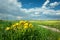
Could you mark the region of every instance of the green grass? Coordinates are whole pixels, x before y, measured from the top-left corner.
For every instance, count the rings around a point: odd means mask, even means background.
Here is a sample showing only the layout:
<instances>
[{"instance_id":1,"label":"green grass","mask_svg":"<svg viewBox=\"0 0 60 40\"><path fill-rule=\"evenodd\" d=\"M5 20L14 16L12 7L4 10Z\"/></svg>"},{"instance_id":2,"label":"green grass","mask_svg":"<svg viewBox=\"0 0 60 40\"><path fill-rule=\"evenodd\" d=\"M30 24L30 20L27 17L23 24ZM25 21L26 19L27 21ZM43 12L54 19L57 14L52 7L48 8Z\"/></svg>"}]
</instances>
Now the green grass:
<instances>
[{"instance_id":1,"label":"green grass","mask_svg":"<svg viewBox=\"0 0 60 40\"><path fill-rule=\"evenodd\" d=\"M47 20L43 21L35 21L36 24L37 22L37 24L46 26L59 29L60 31L60 20L51 20L45 21Z\"/></svg>"},{"instance_id":2,"label":"green grass","mask_svg":"<svg viewBox=\"0 0 60 40\"><path fill-rule=\"evenodd\" d=\"M59 33L43 28L37 25L44 25L47 24L47 26L50 26L48 24L51 24L51 23L49 23L49 20L48 23L46 23L47 21L44 22L44 21L35 21L31 23L34 25L34 28L31 29L27 29L27 30L23 29L22 30L15 30L15 31L13 30L6 31L5 28L8 26L10 27L11 25L19 21L0 21L0 40L59 40L60 37L60 33ZM52 25L54 25L53 23ZM57 24L57 23L56 24ZM52 26L53 27L53 26ZM59 28L60 28L60 27Z\"/></svg>"}]
</instances>

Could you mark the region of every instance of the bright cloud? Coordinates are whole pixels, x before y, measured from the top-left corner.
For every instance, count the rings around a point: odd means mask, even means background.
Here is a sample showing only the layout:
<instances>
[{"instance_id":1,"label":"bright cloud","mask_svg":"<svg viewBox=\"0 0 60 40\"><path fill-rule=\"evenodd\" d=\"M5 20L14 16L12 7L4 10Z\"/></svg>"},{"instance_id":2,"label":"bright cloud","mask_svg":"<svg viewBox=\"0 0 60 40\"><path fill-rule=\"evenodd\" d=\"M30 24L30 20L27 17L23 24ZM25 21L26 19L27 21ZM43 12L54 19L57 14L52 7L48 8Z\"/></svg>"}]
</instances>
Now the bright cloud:
<instances>
[{"instance_id":1,"label":"bright cloud","mask_svg":"<svg viewBox=\"0 0 60 40\"><path fill-rule=\"evenodd\" d=\"M49 0L45 0L47 1L43 4L42 8L46 8L46 6L49 2Z\"/></svg>"},{"instance_id":2,"label":"bright cloud","mask_svg":"<svg viewBox=\"0 0 60 40\"><path fill-rule=\"evenodd\" d=\"M50 3L50 6L53 8L59 5L60 5L60 2L53 2L55 3Z\"/></svg>"},{"instance_id":3,"label":"bright cloud","mask_svg":"<svg viewBox=\"0 0 60 40\"><path fill-rule=\"evenodd\" d=\"M38 8L39 7L27 9L26 8L22 8L22 3L21 2L17 2L17 0L0 0L0 19L35 19L38 18L38 20L41 16L42 20L44 17L44 20L47 15L48 17L48 15L51 16L60 16L60 10L48 9L50 8L46 7L50 1L48 0L45 1L47 2L44 2L43 6ZM56 3L50 3L50 6L56 6L60 3L54 2ZM37 18L35 18L35 17L36 17ZM58 18L59 17L57 17L57 18ZM45 15L46 15L46 16L45 16Z\"/></svg>"},{"instance_id":4,"label":"bright cloud","mask_svg":"<svg viewBox=\"0 0 60 40\"><path fill-rule=\"evenodd\" d=\"M20 15L21 12L20 12L20 8L22 7L22 4L17 2L17 0L0 0L0 13L2 16L0 16L3 19L9 17L9 18L13 18L13 19L18 17L15 16ZM4 16L5 16L5 17ZM3 17L4 17L4 18Z\"/></svg>"}]
</instances>

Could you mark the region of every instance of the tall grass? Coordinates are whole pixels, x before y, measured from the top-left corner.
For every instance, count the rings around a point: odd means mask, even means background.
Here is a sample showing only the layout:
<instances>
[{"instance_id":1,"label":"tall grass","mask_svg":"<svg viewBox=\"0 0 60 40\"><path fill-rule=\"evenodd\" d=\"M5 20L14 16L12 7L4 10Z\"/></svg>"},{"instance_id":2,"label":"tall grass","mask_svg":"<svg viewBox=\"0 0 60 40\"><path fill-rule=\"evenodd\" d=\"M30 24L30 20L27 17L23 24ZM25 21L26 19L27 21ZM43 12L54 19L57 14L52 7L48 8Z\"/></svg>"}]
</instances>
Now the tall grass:
<instances>
[{"instance_id":1,"label":"tall grass","mask_svg":"<svg viewBox=\"0 0 60 40\"><path fill-rule=\"evenodd\" d=\"M23 29L25 28L19 29L17 28L14 30L14 27L12 27L12 24L16 24L11 22L3 22L3 24L0 23L2 25L0 26L0 40L60 40L59 38L60 38L60 33L55 32L48 30L41 27L39 27L37 23L34 22L33 23L31 23L33 26L32 28ZM12 29L6 30L7 26L9 26L9 28L11 28ZM15 26L15 27L21 27L21 26ZM5 23L8 23L8 24ZM5 25L7 25L5 26ZM29 22L28 22L29 23ZM4 24L5 24L5 25ZM23 27L23 26L22 27ZM3 27L3 28L2 28Z\"/></svg>"}]
</instances>

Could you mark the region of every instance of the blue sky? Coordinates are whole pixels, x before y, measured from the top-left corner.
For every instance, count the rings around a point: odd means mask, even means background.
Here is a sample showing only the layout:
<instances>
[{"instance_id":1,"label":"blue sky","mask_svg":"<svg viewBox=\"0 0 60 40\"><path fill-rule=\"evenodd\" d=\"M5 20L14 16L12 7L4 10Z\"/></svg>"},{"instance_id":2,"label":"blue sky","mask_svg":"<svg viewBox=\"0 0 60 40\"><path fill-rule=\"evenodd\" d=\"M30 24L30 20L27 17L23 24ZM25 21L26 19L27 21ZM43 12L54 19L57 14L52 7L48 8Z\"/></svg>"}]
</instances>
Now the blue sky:
<instances>
[{"instance_id":1,"label":"blue sky","mask_svg":"<svg viewBox=\"0 0 60 40\"><path fill-rule=\"evenodd\" d=\"M46 0L19 0L17 1L22 3L22 7L25 8L31 8L38 7L42 7L42 6ZM60 2L60 0L49 0L50 2L48 3L59 2ZM59 9L59 5L58 7L57 5L55 9Z\"/></svg>"},{"instance_id":2,"label":"blue sky","mask_svg":"<svg viewBox=\"0 0 60 40\"><path fill-rule=\"evenodd\" d=\"M60 0L0 0L0 19L5 20L23 20L21 19L26 20L57 20L55 19L60 20Z\"/></svg>"}]
</instances>

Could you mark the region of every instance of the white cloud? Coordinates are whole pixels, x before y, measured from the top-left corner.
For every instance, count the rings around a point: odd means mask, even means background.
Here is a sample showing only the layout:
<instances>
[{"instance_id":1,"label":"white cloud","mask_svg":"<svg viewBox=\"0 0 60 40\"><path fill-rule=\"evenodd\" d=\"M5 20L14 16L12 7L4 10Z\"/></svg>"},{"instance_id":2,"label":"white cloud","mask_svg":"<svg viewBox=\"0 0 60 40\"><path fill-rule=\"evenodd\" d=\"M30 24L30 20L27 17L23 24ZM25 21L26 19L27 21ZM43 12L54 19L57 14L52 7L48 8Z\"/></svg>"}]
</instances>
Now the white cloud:
<instances>
[{"instance_id":1,"label":"white cloud","mask_svg":"<svg viewBox=\"0 0 60 40\"><path fill-rule=\"evenodd\" d=\"M46 1L43 5L42 8L46 8L46 5L51 1L47 0Z\"/></svg>"},{"instance_id":2,"label":"white cloud","mask_svg":"<svg viewBox=\"0 0 60 40\"><path fill-rule=\"evenodd\" d=\"M17 17L18 19L22 19L24 17L18 16Z\"/></svg>"},{"instance_id":3,"label":"white cloud","mask_svg":"<svg viewBox=\"0 0 60 40\"><path fill-rule=\"evenodd\" d=\"M60 2L53 2L55 3L50 3L50 7L54 8L55 7L59 5L60 5Z\"/></svg>"},{"instance_id":4,"label":"white cloud","mask_svg":"<svg viewBox=\"0 0 60 40\"><path fill-rule=\"evenodd\" d=\"M17 7L22 7L21 3L18 3L17 0L0 0L0 5L1 5L0 8L2 8L3 7L4 9L16 9ZM2 5L1 4L2 4Z\"/></svg>"},{"instance_id":5,"label":"white cloud","mask_svg":"<svg viewBox=\"0 0 60 40\"><path fill-rule=\"evenodd\" d=\"M30 8L30 9L22 8L22 5L21 2L17 2L17 0L0 0L0 9L1 11L0 11L0 14L1 16L0 17L3 18L2 15L4 15L5 17L12 18L12 19L23 19L23 18L28 18L29 17L30 18L30 15L31 17L38 17L38 16L47 15L49 14L49 15L60 15L60 10L49 9L46 7L48 4L49 3L49 0L46 0L46 2L43 5L42 7L39 7L39 8L37 7L36 8ZM33 18L34 20L35 18ZM1 4L2 4L2 5ZM32 18L31 19L32 19Z\"/></svg>"},{"instance_id":6,"label":"white cloud","mask_svg":"<svg viewBox=\"0 0 60 40\"><path fill-rule=\"evenodd\" d=\"M5 18L9 17L10 19L12 16L13 19L16 18L17 15L21 15L19 14L23 12L20 11L20 9L22 6L23 5L19 2L16 1L18 0L0 0L0 14L3 15L1 16L0 17L4 18L2 16L3 16L5 16Z\"/></svg>"},{"instance_id":7,"label":"white cloud","mask_svg":"<svg viewBox=\"0 0 60 40\"><path fill-rule=\"evenodd\" d=\"M31 9L27 10L29 9L27 9L26 8L25 13L30 14L34 14L33 17L34 15L38 16L40 14L45 14L49 15L47 14L51 15L59 15L60 13L60 10L56 10L50 9L38 8L35 8ZM59 14L58 14L58 13L59 13Z\"/></svg>"},{"instance_id":8,"label":"white cloud","mask_svg":"<svg viewBox=\"0 0 60 40\"><path fill-rule=\"evenodd\" d=\"M39 15L39 12L35 12L35 15Z\"/></svg>"},{"instance_id":9,"label":"white cloud","mask_svg":"<svg viewBox=\"0 0 60 40\"><path fill-rule=\"evenodd\" d=\"M11 5L13 5L14 7L14 5L18 7L22 7L22 5L19 1L18 3L17 0L8 0L8 4Z\"/></svg>"},{"instance_id":10,"label":"white cloud","mask_svg":"<svg viewBox=\"0 0 60 40\"><path fill-rule=\"evenodd\" d=\"M29 15L32 17L39 17L41 15L31 14Z\"/></svg>"},{"instance_id":11,"label":"white cloud","mask_svg":"<svg viewBox=\"0 0 60 40\"><path fill-rule=\"evenodd\" d=\"M60 13L60 10L54 10L48 9L50 10L44 10L43 14L46 14L49 15L47 14L51 15L59 15ZM59 13L59 14L58 14L58 13Z\"/></svg>"}]
</instances>

